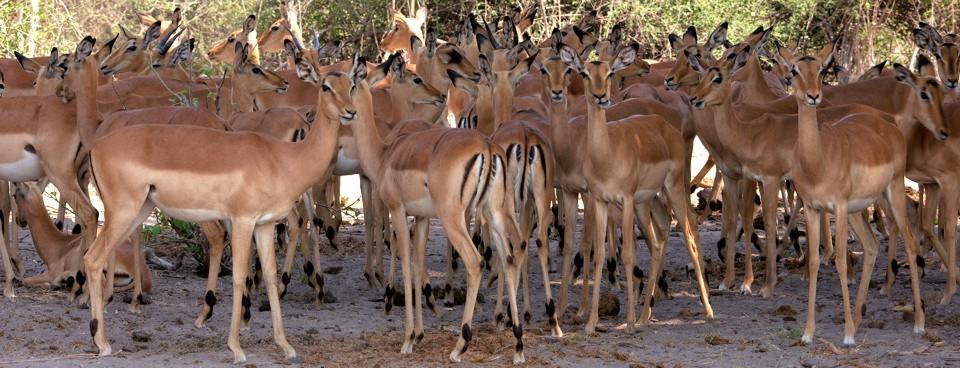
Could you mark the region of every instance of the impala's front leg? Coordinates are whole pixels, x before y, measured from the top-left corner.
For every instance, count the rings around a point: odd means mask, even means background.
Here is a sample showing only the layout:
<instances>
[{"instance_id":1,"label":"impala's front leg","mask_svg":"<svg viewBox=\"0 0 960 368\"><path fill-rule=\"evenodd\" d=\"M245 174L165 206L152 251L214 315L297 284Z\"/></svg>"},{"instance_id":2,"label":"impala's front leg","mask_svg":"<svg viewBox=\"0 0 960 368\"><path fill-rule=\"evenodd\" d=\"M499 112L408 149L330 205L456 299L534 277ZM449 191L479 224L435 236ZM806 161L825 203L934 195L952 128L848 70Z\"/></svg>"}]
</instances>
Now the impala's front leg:
<instances>
[{"instance_id":1,"label":"impala's front leg","mask_svg":"<svg viewBox=\"0 0 960 368\"><path fill-rule=\"evenodd\" d=\"M231 219L231 226L232 230L231 241L233 268L233 298L231 322L228 340L228 346L233 353L235 363L241 363L246 361L246 356L240 344L239 333L242 327L249 318L249 309L250 301L246 284L248 279L247 275L249 272L251 248L250 243L254 228L254 221L245 219Z\"/></svg>"},{"instance_id":2,"label":"impala's front leg","mask_svg":"<svg viewBox=\"0 0 960 368\"><path fill-rule=\"evenodd\" d=\"M639 321L643 325L650 320L652 313L653 295L656 289L655 285L662 266L664 245L660 239L660 235L655 228L652 220L650 207L648 201L636 205L635 209L647 243L651 259L647 284L648 288L643 288L642 271L637 267L633 265L635 261L634 250L631 250L629 255L624 249L624 257L625 269L632 270L633 277L628 277L628 296L627 309L628 327L632 323L636 301L629 294L635 292L632 279L639 278L643 304Z\"/></svg>"},{"instance_id":3,"label":"impala's front leg","mask_svg":"<svg viewBox=\"0 0 960 368\"><path fill-rule=\"evenodd\" d=\"M777 207L778 200L779 178L767 178L762 181L761 187L763 192L762 199L764 227L766 235L766 274L767 278L766 283L761 293L764 298L769 298L773 296L773 292L777 282L777 262L778 254L777 243L778 239L777 222L777 218L778 214Z\"/></svg>"},{"instance_id":4,"label":"impala's front leg","mask_svg":"<svg viewBox=\"0 0 960 368\"><path fill-rule=\"evenodd\" d=\"M140 314L142 310L141 305L143 301L143 272L140 261L143 257L142 240L143 228L141 223L137 228L131 238L133 250L133 267L134 289L129 308L130 313Z\"/></svg>"},{"instance_id":5,"label":"impala's front leg","mask_svg":"<svg viewBox=\"0 0 960 368\"><path fill-rule=\"evenodd\" d=\"M404 342L401 350L401 354L408 354L412 353L416 338L414 331L414 305L413 279L412 281L414 271L411 266L410 237L408 226L406 222L406 212L401 208L396 208L391 210L391 221L395 230L395 237L397 241L395 246L399 247L400 266L403 279L404 297Z\"/></svg>"},{"instance_id":6,"label":"impala's front leg","mask_svg":"<svg viewBox=\"0 0 960 368\"><path fill-rule=\"evenodd\" d=\"M869 287L879 248L879 244L868 223L870 222L858 216L850 216L849 221L850 228L852 229L863 246L864 252L864 261L856 299L853 310L854 316L854 327L858 329L866 313L865 305L865 301L869 291Z\"/></svg>"},{"instance_id":7,"label":"impala's front leg","mask_svg":"<svg viewBox=\"0 0 960 368\"><path fill-rule=\"evenodd\" d=\"M223 252L225 248L225 232L219 221L208 221L199 223L200 230L207 238L209 245L208 273L203 306L195 322L197 328L203 327L212 315L214 306L217 302L216 292L217 284Z\"/></svg>"},{"instance_id":8,"label":"impala's front leg","mask_svg":"<svg viewBox=\"0 0 960 368\"><path fill-rule=\"evenodd\" d=\"M943 231L943 243L946 247L947 282L946 289L940 303L944 305L949 304L956 292L957 279L958 275L957 264L957 249L956 240L957 228L956 215L960 206L960 190L954 187L957 183L952 183L949 188L945 187L943 193L941 202L945 219L941 224Z\"/></svg>"},{"instance_id":9,"label":"impala's front leg","mask_svg":"<svg viewBox=\"0 0 960 368\"><path fill-rule=\"evenodd\" d=\"M802 343L810 345L813 341L813 335L815 331L816 322L815 318L816 312L816 303L817 279L820 263L819 248L821 229L821 217L826 215L819 210L808 207L804 210L807 220L808 247L807 252L808 282L808 293L807 314L804 332L801 338ZM829 227L825 227L823 230L829 239Z\"/></svg>"},{"instance_id":10,"label":"impala's front leg","mask_svg":"<svg viewBox=\"0 0 960 368\"><path fill-rule=\"evenodd\" d=\"M573 251L573 247L576 225L575 221L578 207L577 202L577 194L563 189L561 206L563 211L563 221L561 241L562 243L560 247L562 255L561 268L561 273L558 308L556 312L557 316L562 316L566 310L569 287L573 280L571 258Z\"/></svg>"},{"instance_id":11,"label":"impala's front leg","mask_svg":"<svg viewBox=\"0 0 960 368\"><path fill-rule=\"evenodd\" d=\"M427 296L428 307L437 312L431 300L432 295L432 291L430 291L429 278L425 278L425 252L429 219L424 217L416 217L414 223L414 234L413 241L414 247L413 258L411 263L413 268L414 295L413 299L414 303L414 313L415 321L414 330L415 338L413 342L415 344L421 341L423 337L423 301L422 296Z\"/></svg>"},{"instance_id":12,"label":"impala's front leg","mask_svg":"<svg viewBox=\"0 0 960 368\"><path fill-rule=\"evenodd\" d=\"M296 352L286 339L284 331L281 308L277 286L277 271L273 239L274 229L274 223L258 224L255 229L256 244L258 251L258 255L264 268L264 278L269 302L274 334L274 339L276 343L283 351L285 356L290 362L295 363L299 361Z\"/></svg>"},{"instance_id":13,"label":"impala's front leg","mask_svg":"<svg viewBox=\"0 0 960 368\"><path fill-rule=\"evenodd\" d=\"M892 217L904 238L905 247L911 280L912 291L914 300L914 333L922 334L925 330L925 311L920 290L920 280L919 271L917 263L917 243L906 216L906 207L905 186L903 176L901 175L893 179L885 192L885 196L890 203ZM951 207L954 212L950 213L951 219L957 212L957 207ZM955 243L950 245L955 248Z\"/></svg>"},{"instance_id":14,"label":"impala's front leg","mask_svg":"<svg viewBox=\"0 0 960 368\"><path fill-rule=\"evenodd\" d=\"M588 318L587 322L584 329L587 334L595 334L598 322L598 310L602 277L602 269L605 258L605 248L603 244L605 234L606 224L608 217L607 204L597 197L592 200L594 208L594 230L593 263L594 273L592 283L592 294ZM586 277L583 284L587 284Z\"/></svg>"},{"instance_id":15,"label":"impala's front leg","mask_svg":"<svg viewBox=\"0 0 960 368\"><path fill-rule=\"evenodd\" d=\"M835 227L836 225L836 265L841 288L843 313L844 317L844 338L843 342L844 346L851 347L855 345L855 338L854 340L855 329L854 320L851 313L850 306L848 282L849 280L847 276L848 269L847 260L847 220L849 217L846 203L841 201L835 204L836 218Z\"/></svg>"},{"instance_id":16,"label":"impala's front leg","mask_svg":"<svg viewBox=\"0 0 960 368\"><path fill-rule=\"evenodd\" d=\"M13 285L14 273L14 267L10 258L6 244L7 242L4 235L0 233L0 258L1 256L4 267L4 273L5 277L4 286L4 296L11 299L16 297Z\"/></svg>"},{"instance_id":17,"label":"impala's front leg","mask_svg":"<svg viewBox=\"0 0 960 368\"><path fill-rule=\"evenodd\" d=\"M723 196L722 213L722 232L723 238L719 241L724 245L723 249L717 249L724 254L718 256L723 257L725 271L724 276L719 285L719 290L732 290L736 277L736 270L735 257L737 245L737 222L739 201L737 200L738 194L738 185L725 185L722 191ZM745 277L744 282L741 287L741 292L750 293L752 281L748 284ZM729 183L736 183L729 177L724 175L724 180ZM750 254L748 248L746 254Z\"/></svg>"}]
</instances>

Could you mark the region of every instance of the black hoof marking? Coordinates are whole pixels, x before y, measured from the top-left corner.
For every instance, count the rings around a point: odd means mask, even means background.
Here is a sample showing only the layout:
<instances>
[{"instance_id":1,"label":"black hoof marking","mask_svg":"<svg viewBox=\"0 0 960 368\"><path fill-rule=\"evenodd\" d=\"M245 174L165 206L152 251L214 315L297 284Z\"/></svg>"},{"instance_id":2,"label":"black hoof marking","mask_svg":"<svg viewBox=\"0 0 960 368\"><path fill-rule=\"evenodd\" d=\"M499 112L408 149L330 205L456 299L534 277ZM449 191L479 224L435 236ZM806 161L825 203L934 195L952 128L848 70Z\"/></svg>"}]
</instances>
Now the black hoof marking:
<instances>
[{"instance_id":1,"label":"black hoof marking","mask_svg":"<svg viewBox=\"0 0 960 368\"><path fill-rule=\"evenodd\" d=\"M502 313L497 313L495 316L495 321L497 325L499 325L503 322L504 316Z\"/></svg>"},{"instance_id":2,"label":"black hoof marking","mask_svg":"<svg viewBox=\"0 0 960 368\"><path fill-rule=\"evenodd\" d=\"M472 239L472 241L475 246L475 247L479 247L482 243L482 239L480 235L478 234L473 234Z\"/></svg>"},{"instance_id":3,"label":"black hoof marking","mask_svg":"<svg viewBox=\"0 0 960 368\"><path fill-rule=\"evenodd\" d=\"M71 231L71 234L75 235L79 235L82 231L82 229L80 225L79 224L75 224ZM61 229L58 229L62 231L62 226L61 224Z\"/></svg>"},{"instance_id":4,"label":"black hoof marking","mask_svg":"<svg viewBox=\"0 0 960 368\"><path fill-rule=\"evenodd\" d=\"M212 290L208 290L205 295L205 303L212 309L215 304L216 306L217 300L215 294Z\"/></svg>"},{"instance_id":5,"label":"black hoof marking","mask_svg":"<svg viewBox=\"0 0 960 368\"><path fill-rule=\"evenodd\" d=\"M243 316L243 320L245 321L249 321L251 317L250 306L251 308L251 301L248 295L243 295L242 298Z\"/></svg>"},{"instance_id":6,"label":"black hoof marking","mask_svg":"<svg viewBox=\"0 0 960 368\"><path fill-rule=\"evenodd\" d=\"M582 269L584 265L584 259L581 253L579 252L575 255L574 260L574 270L573 274L574 278L580 277Z\"/></svg>"},{"instance_id":7,"label":"black hoof marking","mask_svg":"<svg viewBox=\"0 0 960 368\"><path fill-rule=\"evenodd\" d=\"M245 279L245 285L247 290L249 290L251 289L254 282L252 278L249 277Z\"/></svg>"},{"instance_id":8,"label":"black hoof marking","mask_svg":"<svg viewBox=\"0 0 960 368\"><path fill-rule=\"evenodd\" d=\"M530 312L529 311L525 311L527 312L524 312L524 321L529 324L532 317Z\"/></svg>"},{"instance_id":9,"label":"black hoof marking","mask_svg":"<svg viewBox=\"0 0 960 368\"><path fill-rule=\"evenodd\" d=\"M114 296L112 295L111 295L106 302L105 305L109 305L113 300Z\"/></svg>"},{"instance_id":10,"label":"black hoof marking","mask_svg":"<svg viewBox=\"0 0 960 368\"><path fill-rule=\"evenodd\" d=\"M460 354L462 354L466 352L468 348L469 344L472 339L472 333L469 325L465 323L462 326L461 337L464 341L464 345L461 349Z\"/></svg>"},{"instance_id":11,"label":"black hoof marking","mask_svg":"<svg viewBox=\"0 0 960 368\"><path fill-rule=\"evenodd\" d=\"M281 276L281 280L282 282L285 286L289 284L291 280L291 277L289 273L285 272L283 272Z\"/></svg>"},{"instance_id":12,"label":"black hoof marking","mask_svg":"<svg viewBox=\"0 0 960 368\"><path fill-rule=\"evenodd\" d=\"M865 304L861 306L861 310L860 311L861 315L861 319L865 317L866 311L866 304Z\"/></svg>"},{"instance_id":13,"label":"black hoof marking","mask_svg":"<svg viewBox=\"0 0 960 368\"><path fill-rule=\"evenodd\" d=\"M385 288L384 299L385 305L384 309L386 314L389 314L393 306L394 294L395 293L392 286L388 286Z\"/></svg>"},{"instance_id":14,"label":"black hoof marking","mask_svg":"<svg viewBox=\"0 0 960 368\"><path fill-rule=\"evenodd\" d=\"M521 251L525 251L527 248L527 242L525 241L521 241L520 248ZM538 241L539 243L539 240Z\"/></svg>"},{"instance_id":15,"label":"black hoof marking","mask_svg":"<svg viewBox=\"0 0 960 368\"><path fill-rule=\"evenodd\" d=\"M523 344L522 340L523 332L522 325L520 324L515 324L517 325L513 325L513 333L516 340L517 340L516 345L516 351L518 352L522 352L523 350Z\"/></svg>"},{"instance_id":16,"label":"black hoof marking","mask_svg":"<svg viewBox=\"0 0 960 368\"><path fill-rule=\"evenodd\" d=\"M89 322L89 326L91 337L95 337L95 336L98 331L98 321L97 319L93 319Z\"/></svg>"},{"instance_id":17,"label":"black hoof marking","mask_svg":"<svg viewBox=\"0 0 960 368\"><path fill-rule=\"evenodd\" d=\"M77 271L76 276L76 281L79 287L82 289L83 285L85 285L86 279L85 275L83 271Z\"/></svg>"},{"instance_id":18,"label":"black hoof marking","mask_svg":"<svg viewBox=\"0 0 960 368\"><path fill-rule=\"evenodd\" d=\"M335 230L332 226L328 226L325 231L325 236L332 242L335 236Z\"/></svg>"},{"instance_id":19,"label":"black hoof marking","mask_svg":"<svg viewBox=\"0 0 960 368\"><path fill-rule=\"evenodd\" d=\"M514 256L512 255L508 255L507 257L507 261L508 265L513 265L515 261Z\"/></svg>"},{"instance_id":20,"label":"black hoof marking","mask_svg":"<svg viewBox=\"0 0 960 368\"><path fill-rule=\"evenodd\" d=\"M138 294L136 298L138 304L143 305L147 305L151 303L144 298L143 294Z\"/></svg>"},{"instance_id":21,"label":"black hoof marking","mask_svg":"<svg viewBox=\"0 0 960 368\"><path fill-rule=\"evenodd\" d=\"M892 259L890 264L890 268L894 277L898 274L899 268L900 267L896 259Z\"/></svg>"},{"instance_id":22,"label":"black hoof marking","mask_svg":"<svg viewBox=\"0 0 960 368\"><path fill-rule=\"evenodd\" d=\"M414 341L416 342L414 343L419 343L423 340L424 336L424 335L421 331L421 333L417 335Z\"/></svg>"},{"instance_id":23,"label":"black hoof marking","mask_svg":"<svg viewBox=\"0 0 960 368\"><path fill-rule=\"evenodd\" d=\"M63 222L59 221L56 221L55 223L55 227L60 231L62 231L64 226Z\"/></svg>"},{"instance_id":24,"label":"black hoof marking","mask_svg":"<svg viewBox=\"0 0 960 368\"><path fill-rule=\"evenodd\" d=\"M667 280L664 274L661 274L661 275L658 280L658 288L666 295L668 291L668 285Z\"/></svg>"},{"instance_id":25,"label":"black hoof marking","mask_svg":"<svg viewBox=\"0 0 960 368\"><path fill-rule=\"evenodd\" d=\"M75 278L72 276L68 276L64 281L65 284L67 289L72 289L74 285L75 281Z\"/></svg>"},{"instance_id":26,"label":"black hoof marking","mask_svg":"<svg viewBox=\"0 0 960 368\"><path fill-rule=\"evenodd\" d=\"M709 203L709 207L712 212L713 210L713 212L722 210L722 201L712 201Z\"/></svg>"}]
</instances>

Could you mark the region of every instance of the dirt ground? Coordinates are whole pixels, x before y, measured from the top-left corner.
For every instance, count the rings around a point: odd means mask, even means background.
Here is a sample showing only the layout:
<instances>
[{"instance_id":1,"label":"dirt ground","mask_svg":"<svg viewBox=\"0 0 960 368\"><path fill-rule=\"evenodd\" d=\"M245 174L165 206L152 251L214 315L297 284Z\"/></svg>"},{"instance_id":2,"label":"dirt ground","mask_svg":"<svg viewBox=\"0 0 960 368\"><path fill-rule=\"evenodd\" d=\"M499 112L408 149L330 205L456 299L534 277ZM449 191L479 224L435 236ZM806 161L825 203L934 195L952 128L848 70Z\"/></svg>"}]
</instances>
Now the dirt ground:
<instances>
[{"instance_id":1,"label":"dirt ground","mask_svg":"<svg viewBox=\"0 0 960 368\"><path fill-rule=\"evenodd\" d=\"M780 268L781 280L772 299L715 291L711 298L717 319L706 323L692 283L683 270L689 259L676 232L669 239L667 270L671 299L656 301L653 321L629 336L622 327L626 314L621 306L618 316L602 318L599 335L586 337L574 317L581 286L572 287L571 304L561 320L565 338L550 338L543 309L543 292L539 268L532 262L533 319L524 332L528 366L733 367L853 366L862 367L899 366L922 367L960 366L960 300L946 307L938 304L946 280L935 254L927 255L927 274L921 286L927 311L927 335L912 335L912 321L893 308L910 300L908 273L901 271L891 298L883 297L872 287L866 317L856 336L856 348L842 348L842 317L839 286L833 266L820 267L816 342L811 347L798 344L805 318L807 282L800 277L800 270ZM0 366L27 367L128 366L230 366L233 358L225 343L229 325L230 277L220 277L219 302L206 328L197 329L192 324L201 304L204 280L195 274L196 263L187 260L179 271L154 271L154 290L141 315L129 314L122 294L107 306L107 336L112 340L114 356L94 359L95 347L88 331L89 311L67 302L64 292L19 287L17 299L0 301ZM312 304L309 288L296 275L283 305L285 332L307 366L451 366L446 357L456 341L462 306L443 308L438 316L425 312L426 337L411 355L401 355L402 306L385 316L381 290L369 289L362 276L363 260L361 226L347 226L340 232L340 251L324 246L323 268L341 268L337 274L326 274L326 288L337 300L317 307ZM461 366L510 366L513 343L512 332L493 328L494 288L481 288L483 299L475 318L474 340ZM254 297L251 330L242 332L242 343L249 361L244 367L288 366L273 341L269 313L255 308L266 299L262 292ZM444 252L442 232L436 222L432 226L427 260L434 285L442 285ZM717 268L718 223L713 219L699 228L710 270ZM39 273L42 268L25 230L20 246L29 274ZM552 279L560 278L555 238L551 243ZM640 266L646 271L649 261L645 246L639 241ZM762 263L757 266L756 292L762 281ZM715 289L719 278L711 273L710 286ZM874 270L874 280L882 280L882 269ZM882 250L877 262L882 265L886 257ZM622 307L626 294L619 293Z\"/></svg>"}]
</instances>

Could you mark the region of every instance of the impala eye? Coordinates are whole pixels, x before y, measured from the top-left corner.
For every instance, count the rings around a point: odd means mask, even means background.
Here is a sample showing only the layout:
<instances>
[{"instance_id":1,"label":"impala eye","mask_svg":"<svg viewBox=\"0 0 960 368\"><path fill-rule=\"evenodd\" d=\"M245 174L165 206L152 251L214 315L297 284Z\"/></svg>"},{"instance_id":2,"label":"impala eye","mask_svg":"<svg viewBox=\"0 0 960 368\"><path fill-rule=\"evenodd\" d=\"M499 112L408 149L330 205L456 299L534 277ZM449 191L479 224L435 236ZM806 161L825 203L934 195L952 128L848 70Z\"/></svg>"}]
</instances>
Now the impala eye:
<instances>
[{"instance_id":1,"label":"impala eye","mask_svg":"<svg viewBox=\"0 0 960 368\"><path fill-rule=\"evenodd\" d=\"M928 102L930 101L930 97L928 93L925 91L921 91L920 93L920 97L923 101Z\"/></svg>"},{"instance_id":2,"label":"impala eye","mask_svg":"<svg viewBox=\"0 0 960 368\"><path fill-rule=\"evenodd\" d=\"M331 87L329 85L325 84L323 84L322 87L322 91L328 93L332 91Z\"/></svg>"},{"instance_id":3,"label":"impala eye","mask_svg":"<svg viewBox=\"0 0 960 368\"><path fill-rule=\"evenodd\" d=\"M715 85L719 85L721 84L723 79L722 78L721 76L716 76L712 81L713 84Z\"/></svg>"},{"instance_id":4,"label":"impala eye","mask_svg":"<svg viewBox=\"0 0 960 368\"><path fill-rule=\"evenodd\" d=\"M793 70L792 68L790 72L792 76L797 76L799 75L799 71L795 68Z\"/></svg>"},{"instance_id":5,"label":"impala eye","mask_svg":"<svg viewBox=\"0 0 960 368\"><path fill-rule=\"evenodd\" d=\"M351 88L351 95L356 95L357 91L358 90L356 85L353 85Z\"/></svg>"},{"instance_id":6,"label":"impala eye","mask_svg":"<svg viewBox=\"0 0 960 368\"><path fill-rule=\"evenodd\" d=\"M278 26L273 26L272 29L274 31L278 31L280 27Z\"/></svg>"},{"instance_id":7,"label":"impala eye","mask_svg":"<svg viewBox=\"0 0 960 368\"><path fill-rule=\"evenodd\" d=\"M227 41L228 43L232 43L236 41L235 37L233 36L229 36L231 37L228 37Z\"/></svg>"},{"instance_id":8,"label":"impala eye","mask_svg":"<svg viewBox=\"0 0 960 368\"><path fill-rule=\"evenodd\" d=\"M137 46L135 45L131 45L125 50L128 52L132 52L137 50Z\"/></svg>"},{"instance_id":9,"label":"impala eye","mask_svg":"<svg viewBox=\"0 0 960 368\"><path fill-rule=\"evenodd\" d=\"M416 85L421 85L423 82L424 81L420 78L418 77L413 79L413 83L418 84Z\"/></svg>"},{"instance_id":10,"label":"impala eye","mask_svg":"<svg viewBox=\"0 0 960 368\"><path fill-rule=\"evenodd\" d=\"M566 69L565 72L565 74L570 74L572 71L572 69Z\"/></svg>"},{"instance_id":11,"label":"impala eye","mask_svg":"<svg viewBox=\"0 0 960 368\"><path fill-rule=\"evenodd\" d=\"M262 74L262 70L260 68L256 67L254 67L251 71L252 73L257 74Z\"/></svg>"}]
</instances>

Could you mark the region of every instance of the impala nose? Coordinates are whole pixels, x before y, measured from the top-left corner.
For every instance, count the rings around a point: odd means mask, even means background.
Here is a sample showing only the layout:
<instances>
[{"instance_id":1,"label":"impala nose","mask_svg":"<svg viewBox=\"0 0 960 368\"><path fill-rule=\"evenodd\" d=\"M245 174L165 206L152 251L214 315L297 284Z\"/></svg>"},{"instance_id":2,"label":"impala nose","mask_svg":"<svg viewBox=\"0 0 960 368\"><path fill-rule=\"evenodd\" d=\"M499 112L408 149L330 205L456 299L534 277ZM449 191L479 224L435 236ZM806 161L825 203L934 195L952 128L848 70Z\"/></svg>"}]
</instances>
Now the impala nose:
<instances>
[{"instance_id":1,"label":"impala nose","mask_svg":"<svg viewBox=\"0 0 960 368\"><path fill-rule=\"evenodd\" d=\"M820 104L821 100L821 95L819 94L814 95L808 94L806 96L808 105L812 106L816 106Z\"/></svg>"},{"instance_id":2,"label":"impala nose","mask_svg":"<svg viewBox=\"0 0 960 368\"><path fill-rule=\"evenodd\" d=\"M950 133L946 130L942 129L939 132L938 140L944 141L950 137Z\"/></svg>"},{"instance_id":3,"label":"impala nose","mask_svg":"<svg viewBox=\"0 0 960 368\"><path fill-rule=\"evenodd\" d=\"M947 80L946 86L950 89L954 89L957 88L958 83L958 79Z\"/></svg>"}]
</instances>

